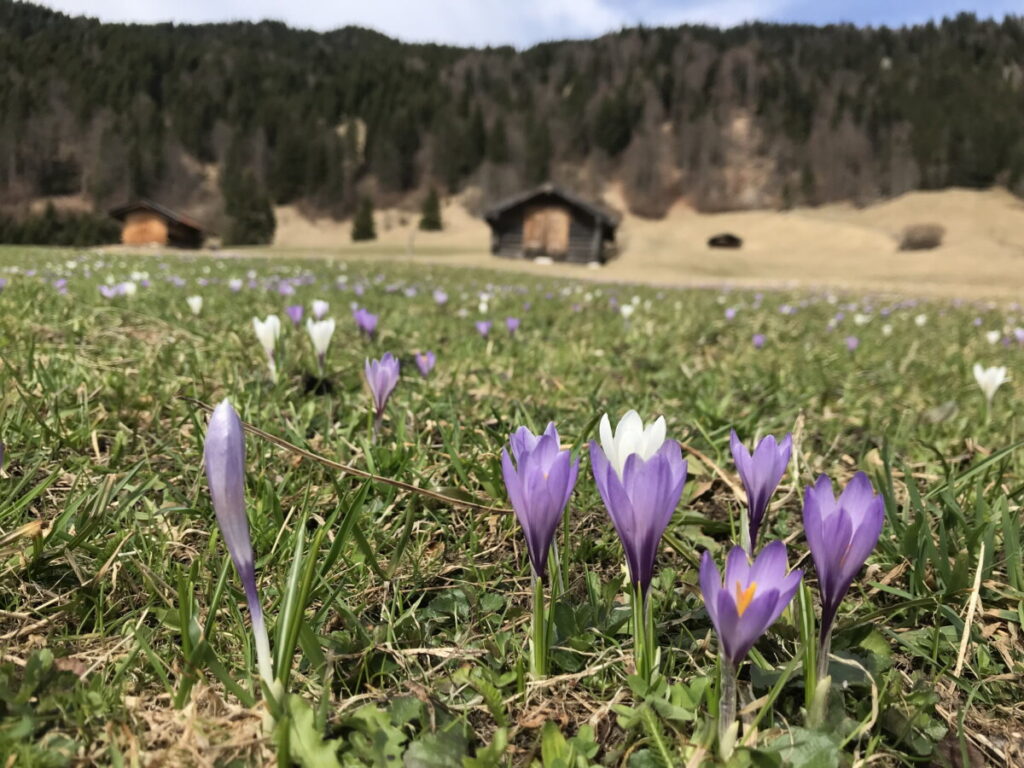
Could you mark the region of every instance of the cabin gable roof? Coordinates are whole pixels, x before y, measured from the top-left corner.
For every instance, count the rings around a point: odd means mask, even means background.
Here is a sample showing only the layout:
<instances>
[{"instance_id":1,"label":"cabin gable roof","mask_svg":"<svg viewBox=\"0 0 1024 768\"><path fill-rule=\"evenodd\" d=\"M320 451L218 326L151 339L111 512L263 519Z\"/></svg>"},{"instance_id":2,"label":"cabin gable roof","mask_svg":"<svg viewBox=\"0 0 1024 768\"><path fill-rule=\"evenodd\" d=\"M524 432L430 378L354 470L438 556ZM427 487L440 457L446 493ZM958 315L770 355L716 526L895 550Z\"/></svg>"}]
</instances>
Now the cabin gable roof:
<instances>
[{"instance_id":1,"label":"cabin gable roof","mask_svg":"<svg viewBox=\"0 0 1024 768\"><path fill-rule=\"evenodd\" d=\"M485 220L493 225L504 214L528 203L537 198L544 197L553 197L560 198L572 207L582 210L609 228L614 228L618 225L620 218L618 214L602 205L584 199L551 182L547 182L535 188L511 196L499 202L486 211L484 215Z\"/></svg>"},{"instance_id":2,"label":"cabin gable roof","mask_svg":"<svg viewBox=\"0 0 1024 768\"><path fill-rule=\"evenodd\" d=\"M192 218L176 212L166 207L147 199L143 198L126 205L110 210L110 217L123 222L131 213L142 212L152 212L169 221L200 233L204 231L202 226Z\"/></svg>"}]
</instances>

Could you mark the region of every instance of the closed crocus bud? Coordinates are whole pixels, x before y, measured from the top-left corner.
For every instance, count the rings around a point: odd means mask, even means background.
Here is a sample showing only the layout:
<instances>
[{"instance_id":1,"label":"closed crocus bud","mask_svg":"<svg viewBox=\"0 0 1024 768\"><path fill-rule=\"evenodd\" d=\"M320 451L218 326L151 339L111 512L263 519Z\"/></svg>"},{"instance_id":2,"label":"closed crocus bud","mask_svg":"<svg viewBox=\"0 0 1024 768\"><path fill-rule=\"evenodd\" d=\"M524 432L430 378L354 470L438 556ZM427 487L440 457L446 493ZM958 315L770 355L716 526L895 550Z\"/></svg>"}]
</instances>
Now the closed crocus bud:
<instances>
[{"instance_id":1,"label":"closed crocus bud","mask_svg":"<svg viewBox=\"0 0 1024 768\"><path fill-rule=\"evenodd\" d=\"M575 485L578 474L579 460L573 460L569 450L560 450L560 439L554 423L550 423L542 435L534 435L527 427L520 427L510 438L509 449L502 450L502 467L504 480L511 504L523 530L534 576L543 580L551 543Z\"/></svg>"},{"instance_id":2,"label":"closed crocus bud","mask_svg":"<svg viewBox=\"0 0 1024 768\"><path fill-rule=\"evenodd\" d=\"M790 459L792 442L789 434L779 443L774 436L769 435L762 439L751 454L739 439L736 433L733 429L730 436L731 452L747 496L749 542L745 542L745 547L751 555L756 547L760 528L771 498L783 476Z\"/></svg>"},{"instance_id":3,"label":"closed crocus bud","mask_svg":"<svg viewBox=\"0 0 1024 768\"><path fill-rule=\"evenodd\" d=\"M654 563L659 543L681 497L687 473L687 463L682 457L679 444L673 440L666 440L666 426L663 416L645 428L638 412L630 410L620 421L613 433L607 413L600 422L600 443L590 442L590 453L593 472L598 489L624 548L631 583L640 587L642 594L646 594L653 576Z\"/></svg>"},{"instance_id":4,"label":"closed crocus bud","mask_svg":"<svg viewBox=\"0 0 1024 768\"><path fill-rule=\"evenodd\" d=\"M245 470L245 449L243 428L237 413L226 399L218 405L211 416L204 445L204 461L211 496L219 528L244 589L253 627L258 666L261 677L272 687L274 681L269 642L255 580L254 558L245 506L244 490Z\"/></svg>"},{"instance_id":5,"label":"closed crocus bud","mask_svg":"<svg viewBox=\"0 0 1024 768\"><path fill-rule=\"evenodd\" d=\"M203 297L199 295L188 296L186 300L189 308L193 314L198 316L201 313L203 305Z\"/></svg>"},{"instance_id":6,"label":"closed crocus bud","mask_svg":"<svg viewBox=\"0 0 1024 768\"><path fill-rule=\"evenodd\" d=\"M742 661L756 642L780 616L792 599L802 577L801 570L789 571L785 545L778 540L767 545L751 564L743 547L734 547L728 555L723 580L710 554L706 550L702 557L699 575L700 586L707 610L718 636L722 656L734 667Z\"/></svg>"},{"instance_id":7,"label":"closed crocus bud","mask_svg":"<svg viewBox=\"0 0 1024 768\"><path fill-rule=\"evenodd\" d=\"M314 319L320 320L326 315L329 310L329 303L323 300L314 300L312 303L311 308Z\"/></svg>"},{"instance_id":8,"label":"closed crocus bud","mask_svg":"<svg viewBox=\"0 0 1024 768\"><path fill-rule=\"evenodd\" d=\"M268 365L272 378L276 380L277 374L275 356L275 348L280 335L281 324L277 315L272 314L262 321L257 317L253 317L253 325L256 336L268 359Z\"/></svg>"},{"instance_id":9,"label":"closed crocus bud","mask_svg":"<svg viewBox=\"0 0 1024 768\"><path fill-rule=\"evenodd\" d=\"M477 331L483 338L487 338L491 329L492 325L491 321L476 321L475 326Z\"/></svg>"},{"instance_id":10,"label":"closed crocus bud","mask_svg":"<svg viewBox=\"0 0 1024 768\"><path fill-rule=\"evenodd\" d=\"M520 326L520 319L515 317L506 317L506 328L510 335L515 335Z\"/></svg>"},{"instance_id":11,"label":"closed crocus bud","mask_svg":"<svg viewBox=\"0 0 1024 768\"><path fill-rule=\"evenodd\" d=\"M353 313L353 317L359 329L369 337L373 337L377 328L379 319L377 315L371 313L364 308L357 308Z\"/></svg>"},{"instance_id":12,"label":"closed crocus bud","mask_svg":"<svg viewBox=\"0 0 1024 768\"><path fill-rule=\"evenodd\" d=\"M311 318L307 318L306 328L316 353L319 366L322 372L326 354L330 344L331 339L335 329L335 321L332 317L324 320L315 321Z\"/></svg>"},{"instance_id":13,"label":"closed crocus bud","mask_svg":"<svg viewBox=\"0 0 1024 768\"><path fill-rule=\"evenodd\" d=\"M429 375L435 366L436 362L436 355L431 351L427 351L422 353L417 353L414 357L416 365L422 377L425 378Z\"/></svg>"},{"instance_id":14,"label":"closed crocus bud","mask_svg":"<svg viewBox=\"0 0 1024 768\"><path fill-rule=\"evenodd\" d=\"M399 376L399 361L389 353L385 353L380 360L365 360L364 371L365 377L373 398L376 418L380 419L385 409L388 400L397 383Z\"/></svg>"},{"instance_id":15,"label":"closed crocus bud","mask_svg":"<svg viewBox=\"0 0 1024 768\"><path fill-rule=\"evenodd\" d=\"M290 305L286 307L286 313L294 326L298 326L302 321L304 313L304 309L302 305Z\"/></svg>"},{"instance_id":16,"label":"closed crocus bud","mask_svg":"<svg viewBox=\"0 0 1024 768\"><path fill-rule=\"evenodd\" d=\"M856 575L877 543L884 520L884 503L881 496L875 495L870 482L864 472L859 472L851 480L837 500L834 496L831 480L823 474L813 486L806 489L803 511L805 533L818 576L822 607L821 637L825 638L830 631L838 608Z\"/></svg>"}]
</instances>

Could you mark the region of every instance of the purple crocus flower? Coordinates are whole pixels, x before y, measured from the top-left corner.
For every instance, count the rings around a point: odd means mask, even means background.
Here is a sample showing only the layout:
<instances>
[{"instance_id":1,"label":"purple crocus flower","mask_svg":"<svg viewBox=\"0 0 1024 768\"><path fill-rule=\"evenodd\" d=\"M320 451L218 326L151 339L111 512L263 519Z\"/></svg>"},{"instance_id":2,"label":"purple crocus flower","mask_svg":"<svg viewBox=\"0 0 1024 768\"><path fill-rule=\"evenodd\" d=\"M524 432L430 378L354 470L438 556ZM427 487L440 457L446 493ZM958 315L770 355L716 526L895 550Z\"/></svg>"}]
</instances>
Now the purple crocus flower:
<instances>
[{"instance_id":1,"label":"purple crocus flower","mask_svg":"<svg viewBox=\"0 0 1024 768\"><path fill-rule=\"evenodd\" d=\"M477 321L475 324L476 329L481 336L486 339L488 336L492 326L492 321Z\"/></svg>"},{"instance_id":2,"label":"purple crocus flower","mask_svg":"<svg viewBox=\"0 0 1024 768\"><path fill-rule=\"evenodd\" d=\"M852 352L856 350L859 346L859 341L858 337L850 335L846 337L844 341L847 349Z\"/></svg>"},{"instance_id":3,"label":"purple crocus flower","mask_svg":"<svg viewBox=\"0 0 1024 768\"><path fill-rule=\"evenodd\" d=\"M725 310L725 320L732 320L736 317L737 311L734 307L730 307Z\"/></svg>"},{"instance_id":4,"label":"purple crocus flower","mask_svg":"<svg viewBox=\"0 0 1024 768\"><path fill-rule=\"evenodd\" d=\"M436 356L431 350L426 352L416 353L414 359L418 369L422 377L426 378L434 368L436 363Z\"/></svg>"},{"instance_id":5,"label":"purple crocus flower","mask_svg":"<svg viewBox=\"0 0 1024 768\"><path fill-rule=\"evenodd\" d=\"M304 314L304 309L302 305L295 304L297 305L290 305L286 307L286 313L293 323L294 327L300 325Z\"/></svg>"},{"instance_id":6,"label":"purple crocus flower","mask_svg":"<svg viewBox=\"0 0 1024 768\"><path fill-rule=\"evenodd\" d=\"M752 554L757 544L759 530L770 500L783 476L790 459L792 443L791 435L787 434L781 442L777 442L775 436L769 435L760 440L752 455L739 439L736 433L733 429L730 436L730 445L733 458L746 492L749 518L749 542L744 542L748 553Z\"/></svg>"},{"instance_id":7,"label":"purple crocus flower","mask_svg":"<svg viewBox=\"0 0 1024 768\"><path fill-rule=\"evenodd\" d=\"M765 335L761 333L753 334L752 340L752 344L755 349L762 349L766 341Z\"/></svg>"},{"instance_id":8,"label":"purple crocus flower","mask_svg":"<svg viewBox=\"0 0 1024 768\"><path fill-rule=\"evenodd\" d=\"M381 419L388 400L397 383L399 376L399 361L389 353L384 354L380 360L366 360L364 368L365 377L374 401L375 417L378 423Z\"/></svg>"},{"instance_id":9,"label":"purple crocus flower","mask_svg":"<svg viewBox=\"0 0 1024 768\"><path fill-rule=\"evenodd\" d=\"M208 482L218 525L227 548L243 586L253 627L259 672L266 683L272 687L274 681L269 642L255 580L254 560L244 499L245 461L244 433L239 417L229 402L225 399L216 408L211 416L204 444L204 460Z\"/></svg>"},{"instance_id":10,"label":"purple crocus flower","mask_svg":"<svg viewBox=\"0 0 1024 768\"><path fill-rule=\"evenodd\" d=\"M435 289L433 292L433 299L437 305L442 306L448 302L448 294L444 290L440 289Z\"/></svg>"},{"instance_id":11,"label":"purple crocus flower","mask_svg":"<svg viewBox=\"0 0 1024 768\"><path fill-rule=\"evenodd\" d=\"M58 294L65 295L68 293L67 286L67 279L61 278L53 281L53 286Z\"/></svg>"},{"instance_id":12,"label":"purple crocus flower","mask_svg":"<svg viewBox=\"0 0 1024 768\"><path fill-rule=\"evenodd\" d=\"M0 292L1 292L5 289L8 284L8 280L5 278L0 278Z\"/></svg>"},{"instance_id":13,"label":"purple crocus flower","mask_svg":"<svg viewBox=\"0 0 1024 768\"><path fill-rule=\"evenodd\" d=\"M506 327L510 335L515 335L520 326L520 319L515 317L506 317Z\"/></svg>"},{"instance_id":14,"label":"purple crocus flower","mask_svg":"<svg viewBox=\"0 0 1024 768\"><path fill-rule=\"evenodd\" d=\"M607 413L600 422L601 445L591 440L590 455L596 484L624 548L631 581L645 596L651 582L658 545L680 499L687 474L687 462L682 458L680 446L676 441L665 438L666 426L663 416L645 428L638 412L630 410L620 421L613 434Z\"/></svg>"},{"instance_id":15,"label":"purple crocus flower","mask_svg":"<svg viewBox=\"0 0 1024 768\"><path fill-rule=\"evenodd\" d=\"M353 311L353 317L359 329L369 337L373 338L378 324L378 316L371 313L363 308L359 307Z\"/></svg>"},{"instance_id":16,"label":"purple crocus flower","mask_svg":"<svg viewBox=\"0 0 1024 768\"><path fill-rule=\"evenodd\" d=\"M277 289L279 295L283 296L287 296L294 295L295 289L292 284L288 282L283 281L278 284Z\"/></svg>"},{"instance_id":17,"label":"purple crocus flower","mask_svg":"<svg viewBox=\"0 0 1024 768\"><path fill-rule=\"evenodd\" d=\"M881 496L875 495L869 479L863 472L859 472L851 480L837 500L834 496L831 481L825 474L819 477L815 485L806 489L803 511L805 532L817 572L822 605L821 636L824 640L830 631L839 605L856 575L877 543L884 520L884 503Z\"/></svg>"},{"instance_id":18,"label":"purple crocus flower","mask_svg":"<svg viewBox=\"0 0 1024 768\"><path fill-rule=\"evenodd\" d=\"M793 597L802 577L802 570L789 571L785 545L779 540L767 545L751 564L743 547L734 547L728 554L723 580L709 552L703 554L699 574L699 581L706 608L718 636L722 656L734 667L742 661L756 642L780 616Z\"/></svg>"},{"instance_id":19,"label":"purple crocus flower","mask_svg":"<svg viewBox=\"0 0 1024 768\"><path fill-rule=\"evenodd\" d=\"M119 295L118 286L101 284L98 287L100 294L107 299L112 299Z\"/></svg>"},{"instance_id":20,"label":"purple crocus flower","mask_svg":"<svg viewBox=\"0 0 1024 768\"><path fill-rule=\"evenodd\" d=\"M553 421L541 435L534 435L527 427L520 427L510 438L511 457L507 449L502 449L502 467L504 480L511 504L524 532L533 574L538 579L544 579L547 560L552 540L577 480L580 459L573 460L569 450L560 450L560 439Z\"/></svg>"}]
</instances>

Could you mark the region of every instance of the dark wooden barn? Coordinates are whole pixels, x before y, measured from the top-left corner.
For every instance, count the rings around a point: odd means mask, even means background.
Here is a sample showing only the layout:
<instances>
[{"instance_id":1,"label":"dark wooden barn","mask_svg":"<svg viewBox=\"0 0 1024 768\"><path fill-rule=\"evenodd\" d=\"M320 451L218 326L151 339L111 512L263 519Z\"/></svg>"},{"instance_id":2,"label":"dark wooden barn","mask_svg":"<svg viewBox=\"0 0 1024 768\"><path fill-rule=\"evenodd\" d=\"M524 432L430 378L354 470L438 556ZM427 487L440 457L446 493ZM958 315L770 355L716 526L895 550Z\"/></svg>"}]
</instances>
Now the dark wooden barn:
<instances>
[{"instance_id":1,"label":"dark wooden barn","mask_svg":"<svg viewBox=\"0 0 1024 768\"><path fill-rule=\"evenodd\" d=\"M582 263L602 263L615 254L615 234L619 219L618 215L602 206L585 200L551 183L546 184L506 199L486 212L485 218L492 230L491 252L495 255L508 258L532 258L543 256L559 261Z\"/></svg>"},{"instance_id":2,"label":"dark wooden barn","mask_svg":"<svg viewBox=\"0 0 1024 768\"><path fill-rule=\"evenodd\" d=\"M122 223L121 243L128 245L156 245L183 248L198 248L202 246L205 235L201 226L193 220L149 200L142 199L113 210L109 214Z\"/></svg>"}]
</instances>

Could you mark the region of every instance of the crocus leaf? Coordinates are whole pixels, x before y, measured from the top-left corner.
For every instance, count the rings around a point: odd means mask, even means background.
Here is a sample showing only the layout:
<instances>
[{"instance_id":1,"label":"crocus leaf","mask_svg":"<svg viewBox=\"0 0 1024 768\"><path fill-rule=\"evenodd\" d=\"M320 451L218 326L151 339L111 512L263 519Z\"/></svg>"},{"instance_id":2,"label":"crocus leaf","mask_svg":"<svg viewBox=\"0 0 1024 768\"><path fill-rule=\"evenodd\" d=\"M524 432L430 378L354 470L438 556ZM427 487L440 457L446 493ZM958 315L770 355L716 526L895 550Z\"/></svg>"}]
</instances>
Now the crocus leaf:
<instances>
[{"instance_id":1,"label":"crocus leaf","mask_svg":"<svg viewBox=\"0 0 1024 768\"><path fill-rule=\"evenodd\" d=\"M337 742L325 740L320 730L316 727L314 711L300 696L293 694L288 697L289 723L289 746L292 758L304 768L342 768L337 756Z\"/></svg>"},{"instance_id":2,"label":"crocus leaf","mask_svg":"<svg viewBox=\"0 0 1024 768\"><path fill-rule=\"evenodd\" d=\"M778 748L785 764L794 768L836 768L839 764L839 747L828 735L823 732L794 727L773 743Z\"/></svg>"}]
</instances>

